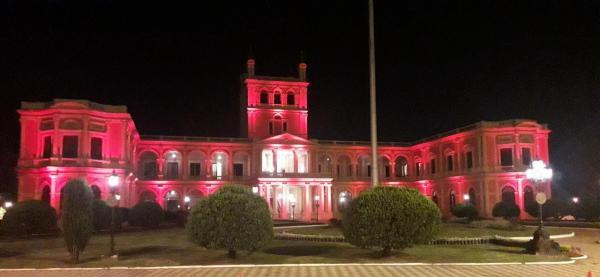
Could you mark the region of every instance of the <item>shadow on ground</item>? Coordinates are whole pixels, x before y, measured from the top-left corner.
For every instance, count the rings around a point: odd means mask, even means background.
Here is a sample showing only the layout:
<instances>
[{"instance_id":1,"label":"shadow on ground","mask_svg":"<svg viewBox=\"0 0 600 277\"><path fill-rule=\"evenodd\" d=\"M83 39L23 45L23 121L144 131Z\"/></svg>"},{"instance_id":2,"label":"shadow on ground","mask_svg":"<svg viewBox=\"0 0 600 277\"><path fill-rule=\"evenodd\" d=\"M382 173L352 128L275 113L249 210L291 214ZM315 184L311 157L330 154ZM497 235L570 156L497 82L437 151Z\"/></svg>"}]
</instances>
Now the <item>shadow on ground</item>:
<instances>
[{"instance_id":1,"label":"shadow on ground","mask_svg":"<svg viewBox=\"0 0 600 277\"><path fill-rule=\"evenodd\" d=\"M120 250L119 253L120 259L124 259L133 258L136 256L151 254L158 253L163 253L166 251L172 250L171 248L164 246L144 246L142 247L138 247Z\"/></svg>"},{"instance_id":2,"label":"shadow on ground","mask_svg":"<svg viewBox=\"0 0 600 277\"><path fill-rule=\"evenodd\" d=\"M292 246L287 246L267 248L263 252L270 254L280 255L295 256L308 256L319 255L324 254L331 251L333 249L329 246L309 245L296 245Z\"/></svg>"}]
</instances>

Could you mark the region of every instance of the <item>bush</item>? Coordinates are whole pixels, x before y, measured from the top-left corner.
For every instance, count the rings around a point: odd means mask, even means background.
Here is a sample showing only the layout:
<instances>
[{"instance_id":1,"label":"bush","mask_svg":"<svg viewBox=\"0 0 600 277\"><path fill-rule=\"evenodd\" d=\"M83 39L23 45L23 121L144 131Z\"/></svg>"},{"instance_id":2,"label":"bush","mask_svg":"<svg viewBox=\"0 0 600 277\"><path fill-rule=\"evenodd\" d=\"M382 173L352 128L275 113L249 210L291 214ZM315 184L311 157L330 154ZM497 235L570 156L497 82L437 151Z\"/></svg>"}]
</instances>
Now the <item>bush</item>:
<instances>
[{"instance_id":1,"label":"bush","mask_svg":"<svg viewBox=\"0 0 600 277\"><path fill-rule=\"evenodd\" d=\"M8 209L1 223L1 228L3 233L14 235L21 235L44 234L49 233L53 230L56 230L56 211L46 202L39 200L30 200L16 203L14 207Z\"/></svg>"},{"instance_id":2,"label":"bush","mask_svg":"<svg viewBox=\"0 0 600 277\"><path fill-rule=\"evenodd\" d=\"M160 224L164 217L164 213L161 207L157 203L148 201L144 201L137 204L129 210L129 224L132 226L137 226L147 228L157 228Z\"/></svg>"},{"instance_id":3,"label":"bush","mask_svg":"<svg viewBox=\"0 0 600 277\"><path fill-rule=\"evenodd\" d=\"M513 218L518 218L520 214L520 209L516 204L512 203L502 202L498 202L494 207L492 211L492 215L495 217L502 217L506 219Z\"/></svg>"},{"instance_id":4,"label":"bush","mask_svg":"<svg viewBox=\"0 0 600 277\"><path fill-rule=\"evenodd\" d=\"M510 231L521 231L526 229L526 227L522 225L518 224L513 221L509 221L504 219L493 219L491 220L479 220L473 221L469 223L469 227L483 229L487 228L492 229Z\"/></svg>"},{"instance_id":5,"label":"bush","mask_svg":"<svg viewBox=\"0 0 600 277\"><path fill-rule=\"evenodd\" d=\"M97 231L110 229L111 225L112 217L112 208L103 201L96 198L93 203L93 219L94 229ZM115 211L115 229L120 230L128 209L126 208L117 207Z\"/></svg>"},{"instance_id":6,"label":"bush","mask_svg":"<svg viewBox=\"0 0 600 277\"><path fill-rule=\"evenodd\" d=\"M459 218L466 218L470 220L471 220L475 219L478 215L478 213L475 206L471 205L454 205L456 206L452 207L451 211L453 215Z\"/></svg>"},{"instance_id":7,"label":"bush","mask_svg":"<svg viewBox=\"0 0 600 277\"><path fill-rule=\"evenodd\" d=\"M191 209L186 228L192 241L201 246L211 249L226 249L230 258L235 258L238 250L254 251L261 248L269 243L273 237L273 224L267 204L261 197L251 193L248 188L241 186L225 186L209 197L203 199Z\"/></svg>"},{"instance_id":8,"label":"bush","mask_svg":"<svg viewBox=\"0 0 600 277\"><path fill-rule=\"evenodd\" d=\"M430 242L439 228L440 216L438 207L415 189L388 187L379 186L364 192L352 201L344 213L343 222L343 233L348 242L356 246L364 248L373 247L382 247L384 256L389 256L392 249L400 249L412 246L413 244Z\"/></svg>"},{"instance_id":9,"label":"bush","mask_svg":"<svg viewBox=\"0 0 600 277\"><path fill-rule=\"evenodd\" d=\"M336 218L333 218L329 220L329 225L335 227L341 228L342 226L342 222L341 220Z\"/></svg>"},{"instance_id":10,"label":"bush","mask_svg":"<svg viewBox=\"0 0 600 277\"><path fill-rule=\"evenodd\" d=\"M542 207L542 211L544 219L549 218L553 218L558 219L565 215L569 214L573 212L565 202L552 199L548 199ZM539 217L539 204L536 202L532 202L525 206L525 211L533 217Z\"/></svg>"},{"instance_id":11,"label":"bush","mask_svg":"<svg viewBox=\"0 0 600 277\"><path fill-rule=\"evenodd\" d=\"M63 189L62 202L63 209L62 214L63 230L66 244L71 256L72 262L79 262L79 253L84 251L87 244L92 235L93 229L93 201L94 197L92 192L85 182L81 180L72 180L67 183Z\"/></svg>"}]
</instances>

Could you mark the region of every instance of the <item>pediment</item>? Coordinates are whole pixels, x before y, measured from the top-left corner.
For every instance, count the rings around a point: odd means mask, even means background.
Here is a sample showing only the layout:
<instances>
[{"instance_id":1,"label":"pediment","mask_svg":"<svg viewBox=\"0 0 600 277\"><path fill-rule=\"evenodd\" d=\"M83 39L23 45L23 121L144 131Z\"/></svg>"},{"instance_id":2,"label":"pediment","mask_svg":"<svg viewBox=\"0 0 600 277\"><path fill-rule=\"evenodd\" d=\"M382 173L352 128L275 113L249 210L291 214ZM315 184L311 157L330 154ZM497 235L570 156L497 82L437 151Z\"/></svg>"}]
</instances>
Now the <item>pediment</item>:
<instances>
[{"instance_id":1,"label":"pediment","mask_svg":"<svg viewBox=\"0 0 600 277\"><path fill-rule=\"evenodd\" d=\"M257 143L262 144L313 144L311 141L301 137L288 133L284 133L275 136L269 137L257 142Z\"/></svg>"}]
</instances>

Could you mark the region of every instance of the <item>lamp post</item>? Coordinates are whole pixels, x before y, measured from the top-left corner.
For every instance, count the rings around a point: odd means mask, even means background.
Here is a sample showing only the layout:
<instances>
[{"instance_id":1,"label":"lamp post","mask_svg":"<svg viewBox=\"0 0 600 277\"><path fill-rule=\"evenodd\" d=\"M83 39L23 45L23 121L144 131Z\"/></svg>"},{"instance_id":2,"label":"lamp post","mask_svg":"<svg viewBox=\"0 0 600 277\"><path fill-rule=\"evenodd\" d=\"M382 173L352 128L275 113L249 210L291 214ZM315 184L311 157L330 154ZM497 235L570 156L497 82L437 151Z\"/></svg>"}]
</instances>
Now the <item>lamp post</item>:
<instances>
[{"instance_id":1,"label":"lamp post","mask_svg":"<svg viewBox=\"0 0 600 277\"><path fill-rule=\"evenodd\" d=\"M189 205L191 200L189 196L186 196L184 197L185 209L188 210L190 209L190 205Z\"/></svg>"},{"instance_id":2,"label":"lamp post","mask_svg":"<svg viewBox=\"0 0 600 277\"><path fill-rule=\"evenodd\" d=\"M314 198L317 214L316 212L316 220L318 223L319 219L319 213L320 201L320 197L319 195L315 195Z\"/></svg>"},{"instance_id":3,"label":"lamp post","mask_svg":"<svg viewBox=\"0 0 600 277\"><path fill-rule=\"evenodd\" d=\"M548 168L545 163L541 160L537 160L532 162L532 167L526 170L526 175L527 179L532 181L538 188L538 192L536 195L536 201L539 205L539 225L538 230L541 231L543 230L543 225L542 206L546 201L546 197L547 197L540 186L540 184L552 178L553 173L552 169Z\"/></svg>"},{"instance_id":4,"label":"lamp post","mask_svg":"<svg viewBox=\"0 0 600 277\"><path fill-rule=\"evenodd\" d=\"M294 221L294 212L296 201L295 196L290 194L288 197L288 201L290 204L292 208L291 216L291 220Z\"/></svg>"},{"instance_id":5,"label":"lamp post","mask_svg":"<svg viewBox=\"0 0 600 277\"><path fill-rule=\"evenodd\" d=\"M465 203L470 205L471 204L470 202L470 198L469 194L464 194L463 197L463 199Z\"/></svg>"},{"instance_id":6,"label":"lamp post","mask_svg":"<svg viewBox=\"0 0 600 277\"><path fill-rule=\"evenodd\" d=\"M111 195L111 199L108 201L111 207L111 216L110 239L110 249L109 256L113 256L117 254L115 252L114 239L114 231L116 223L115 220L116 205L117 207L121 196L117 193L117 188L119 184L119 178L113 169L113 174L108 177L108 182L110 189Z\"/></svg>"}]
</instances>

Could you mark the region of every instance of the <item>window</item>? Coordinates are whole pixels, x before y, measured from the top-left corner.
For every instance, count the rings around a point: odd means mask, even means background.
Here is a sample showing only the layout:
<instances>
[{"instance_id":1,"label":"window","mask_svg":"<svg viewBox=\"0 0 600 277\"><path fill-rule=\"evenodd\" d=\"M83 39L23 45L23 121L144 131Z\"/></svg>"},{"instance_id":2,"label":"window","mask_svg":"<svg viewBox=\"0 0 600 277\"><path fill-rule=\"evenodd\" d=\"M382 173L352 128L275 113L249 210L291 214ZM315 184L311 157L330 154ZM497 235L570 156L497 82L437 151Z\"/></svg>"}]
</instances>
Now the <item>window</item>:
<instances>
[{"instance_id":1,"label":"window","mask_svg":"<svg viewBox=\"0 0 600 277\"><path fill-rule=\"evenodd\" d=\"M500 149L500 162L501 166L511 166L513 165L513 161L512 148L502 148L504 149Z\"/></svg>"},{"instance_id":2,"label":"window","mask_svg":"<svg viewBox=\"0 0 600 277\"><path fill-rule=\"evenodd\" d=\"M274 130L272 129L274 129L273 122L269 122L269 134L272 135Z\"/></svg>"},{"instance_id":3,"label":"window","mask_svg":"<svg viewBox=\"0 0 600 277\"><path fill-rule=\"evenodd\" d=\"M417 176L421 176L423 172L423 163L421 162L417 162L415 168L416 170L416 174Z\"/></svg>"},{"instance_id":4,"label":"window","mask_svg":"<svg viewBox=\"0 0 600 277\"><path fill-rule=\"evenodd\" d=\"M239 177L243 176L243 164L236 163L234 164L233 165L233 172L234 176Z\"/></svg>"},{"instance_id":5,"label":"window","mask_svg":"<svg viewBox=\"0 0 600 277\"><path fill-rule=\"evenodd\" d=\"M63 147L62 156L65 158L77 158L78 156L78 136L64 136L63 139Z\"/></svg>"},{"instance_id":6,"label":"window","mask_svg":"<svg viewBox=\"0 0 600 277\"><path fill-rule=\"evenodd\" d=\"M263 91L262 93L261 91L260 98L260 103L263 104L268 104L268 96L267 92Z\"/></svg>"},{"instance_id":7,"label":"window","mask_svg":"<svg viewBox=\"0 0 600 277\"><path fill-rule=\"evenodd\" d=\"M283 122L283 132L287 132L287 122Z\"/></svg>"},{"instance_id":8,"label":"window","mask_svg":"<svg viewBox=\"0 0 600 277\"><path fill-rule=\"evenodd\" d=\"M199 177L201 174L201 163L197 162L191 162L189 166L189 175L193 177Z\"/></svg>"},{"instance_id":9,"label":"window","mask_svg":"<svg viewBox=\"0 0 600 277\"><path fill-rule=\"evenodd\" d=\"M43 153L43 158L50 158L52 155L53 146L52 143L52 137L50 136L46 136L45 138L44 136Z\"/></svg>"},{"instance_id":10,"label":"window","mask_svg":"<svg viewBox=\"0 0 600 277\"><path fill-rule=\"evenodd\" d=\"M431 159L430 164L430 166L431 174L435 174L436 172L436 161L435 159Z\"/></svg>"},{"instance_id":11,"label":"window","mask_svg":"<svg viewBox=\"0 0 600 277\"><path fill-rule=\"evenodd\" d=\"M399 157L396 159L395 166L395 173L396 177L404 177L408 176L408 163L405 157Z\"/></svg>"},{"instance_id":12,"label":"window","mask_svg":"<svg viewBox=\"0 0 600 277\"><path fill-rule=\"evenodd\" d=\"M367 177L371 177L371 165L368 165L367 168Z\"/></svg>"},{"instance_id":13,"label":"window","mask_svg":"<svg viewBox=\"0 0 600 277\"><path fill-rule=\"evenodd\" d=\"M531 164L531 149L529 148L522 148L522 164L528 166L532 165Z\"/></svg>"},{"instance_id":14,"label":"window","mask_svg":"<svg viewBox=\"0 0 600 277\"><path fill-rule=\"evenodd\" d=\"M469 198L469 204L473 206L476 206L477 203L476 198L475 190L472 188L470 188L468 192Z\"/></svg>"},{"instance_id":15,"label":"window","mask_svg":"<svg viewBox=\"0 0 600 277\"><path fill-rule=\"evenodd\" d=\"M145 163L144 162L143 171L143 175L144 179L155 179L157 174L156 173L156 169L157 165L155 161L149 161Z\"/></svg>"},{"instance_id":16,"label":"window","mask_svg":"<svg viewBox=\"0 0 600 277\"><path fill-rule=\"evenodd\" d=\"M178 178L178 171L179 163L177 162L168 162L167 165L167 179L174 179Z\"/></svg>"},{"instance_id":17,"label":"window","mask_svg":"<svg viewBox=\"0 0 600 277\"><path fill-rule=\"evenodd\" d=\"M292 94L288 93L287 96L287 105L295 105L295 96Z\"/></svg>"},{"instance_id":18,"label":"window","mask_svg":"<svg viewBox=\"0 0 600 277\"><path fill-rule=\"evenodd\" d=\"M390 167L389 165L385 165L385 177L388 178L390 177Z\"/></svg>"},{"instance_id":19,"label":"window","mask_svg":"<svg viewBox=\"0 0 600 277\"><path fill-rule=\"evenodd\" d=\"M468 151L466 154L466 167L469 169L473 168L473 153L472 151Z\"/></svg>"},{"instance_id":20,"label":"window","mask_svg":"<svg viewBox=\"0 0 600 277\"><path fill-rule=\"evenodd\" d=\"M95 137L91 139L91 159L100 160L103 158L102 151L102 144L103 142L101 138L97 138Z\"/></svg>"},{"instance_id":21,"label":"window","mask_svg":"<svg viewBox=\"0 0 600 277\"><path fill-rule=\"evenodd\" d=\"M450 193L450 206L451 208L455 206L456 206L456 195L454 190L453 189Z\"/></svg>"},{"instance_id":22,"label":"window","mask_svg":"<svg viewBox=\"0 0 600 277\"><path fill-rule=\"evenodd\" d=\"M279 94L274 94L274 104L281 104L281 95Z\"/></svg>"},{"instance_id":23,"label":"window","mask_svg":"<svg viewBox=\"0 0 600 277\"><path fill-rule=\"evenodd\" d=\"M453 157L454 156L451 155L447 156L447 171L453 171Z\"/></svg>"}]
</instances>

